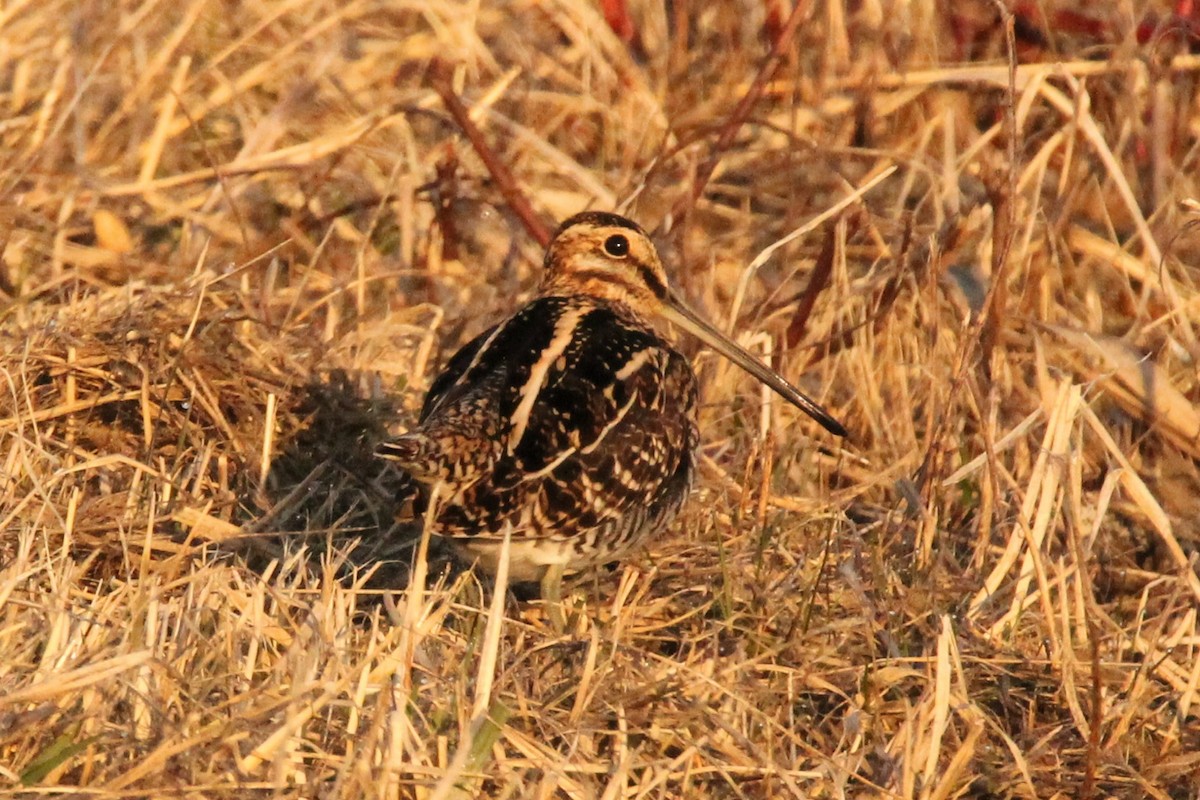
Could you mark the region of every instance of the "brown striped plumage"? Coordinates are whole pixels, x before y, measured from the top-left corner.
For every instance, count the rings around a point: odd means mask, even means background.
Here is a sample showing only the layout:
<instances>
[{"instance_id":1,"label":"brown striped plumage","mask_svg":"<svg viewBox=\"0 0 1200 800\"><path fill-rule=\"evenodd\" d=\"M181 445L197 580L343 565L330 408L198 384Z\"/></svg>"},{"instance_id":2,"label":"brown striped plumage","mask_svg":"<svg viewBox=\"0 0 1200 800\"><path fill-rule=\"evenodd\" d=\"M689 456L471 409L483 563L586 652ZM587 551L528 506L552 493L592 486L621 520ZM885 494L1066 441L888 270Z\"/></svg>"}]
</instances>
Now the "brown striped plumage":
<instances>
[{"instance_id":1,"label":"brown striped plumage","mask_svg":"<svg viewBox=\"0 0 1200 800\"><path fill-rule=\"evenodd\" d=\"M506 526L510 531L510 574L517 581L542 579L545 592L556 597L562 574L617 559L672 520L691 488L699 439L696 418L696 379L688 362L652 326L662 316L703 339L838 434L845 434L840 425L799 391L698 318L674 295L653 245L641 227L614 214L587 211L564 222L547 251L544 278L538 296L509 319L484 332L454 355L427 395L416 429L381 446L380 454L399 463L423 487L426 500L436 487L435 532L489 571L495 570Z\"/></svg>"}]
</instances>

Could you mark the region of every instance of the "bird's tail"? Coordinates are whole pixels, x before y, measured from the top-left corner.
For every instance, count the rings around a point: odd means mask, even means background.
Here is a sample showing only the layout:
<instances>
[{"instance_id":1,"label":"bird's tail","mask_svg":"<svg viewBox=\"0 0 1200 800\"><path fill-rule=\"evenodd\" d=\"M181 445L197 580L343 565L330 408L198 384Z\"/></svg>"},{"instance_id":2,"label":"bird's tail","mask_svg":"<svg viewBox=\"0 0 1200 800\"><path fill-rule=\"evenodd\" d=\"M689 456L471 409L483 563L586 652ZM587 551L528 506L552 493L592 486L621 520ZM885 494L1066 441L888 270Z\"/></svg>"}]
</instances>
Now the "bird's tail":
<instances>
[{"instance_id":1,"label":"bird's tail","mask_svg":"<svg viewBox=\"0 0 1200 800\"><path fill-rule=\"evenodd\" d=\"M376 454L385 459L397 462L411 472L420 472L419 467L428 460L429 451L431 442L427 437L419 433L408 433L382 443L376 448Z\"/></svg>"}]
</instances>

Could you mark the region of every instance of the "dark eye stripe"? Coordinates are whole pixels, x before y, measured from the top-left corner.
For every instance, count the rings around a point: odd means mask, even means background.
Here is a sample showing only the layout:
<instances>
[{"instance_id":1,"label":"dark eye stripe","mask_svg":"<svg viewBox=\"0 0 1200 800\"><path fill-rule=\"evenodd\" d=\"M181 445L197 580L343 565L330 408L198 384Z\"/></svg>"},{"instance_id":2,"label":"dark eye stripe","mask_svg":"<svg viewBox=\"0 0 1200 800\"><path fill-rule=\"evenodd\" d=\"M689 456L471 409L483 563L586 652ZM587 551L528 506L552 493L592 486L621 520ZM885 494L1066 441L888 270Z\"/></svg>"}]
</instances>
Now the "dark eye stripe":
<instances>
[{"instance_id":1,"label":"dark eye stripe","mask_svg":"<svg viewBox=\"0 0 1200 800\"><path fill-rule=\"evenodd\" d=\"M641 277L657 298L665 298L667 294L667 287L655 273L647 266L643 264L638 264L638 270Z\"/></svg>"}]
</instances>

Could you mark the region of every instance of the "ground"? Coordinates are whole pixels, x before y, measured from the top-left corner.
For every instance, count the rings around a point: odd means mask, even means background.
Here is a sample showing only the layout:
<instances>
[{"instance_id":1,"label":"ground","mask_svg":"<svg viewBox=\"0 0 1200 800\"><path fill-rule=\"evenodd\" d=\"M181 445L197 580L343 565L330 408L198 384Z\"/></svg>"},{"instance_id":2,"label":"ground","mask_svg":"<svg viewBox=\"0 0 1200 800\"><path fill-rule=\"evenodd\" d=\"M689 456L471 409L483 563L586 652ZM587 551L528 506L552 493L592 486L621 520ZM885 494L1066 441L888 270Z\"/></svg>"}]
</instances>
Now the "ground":
<instances>
[{"instance_id":1,"label":"ground","mask_svg":"<svg viewBox=\"0 0 1200 800\"><path fill-rule=\"evenodd\" d=\"M46 0L0 7L0 766L3 791L31 796L416 798L1119 797L1196 798L1200 792L1200 470L1200 238L1196 159L1200 149L1200 19L1190 3L837 2L573 0L460 1ZM845 421L852 436L838 440L691 341L680 341L701 379L703 447L698 485L681 519L633 559L570 580L568 629L556 632L527 591L498 592L400 519L403 482L370 454L377 440L412 423L424 390L454 348L526 299L538 280L542 232L581 208L620 209L652 230L680 292Z\"/></svg>"}]
</instances>

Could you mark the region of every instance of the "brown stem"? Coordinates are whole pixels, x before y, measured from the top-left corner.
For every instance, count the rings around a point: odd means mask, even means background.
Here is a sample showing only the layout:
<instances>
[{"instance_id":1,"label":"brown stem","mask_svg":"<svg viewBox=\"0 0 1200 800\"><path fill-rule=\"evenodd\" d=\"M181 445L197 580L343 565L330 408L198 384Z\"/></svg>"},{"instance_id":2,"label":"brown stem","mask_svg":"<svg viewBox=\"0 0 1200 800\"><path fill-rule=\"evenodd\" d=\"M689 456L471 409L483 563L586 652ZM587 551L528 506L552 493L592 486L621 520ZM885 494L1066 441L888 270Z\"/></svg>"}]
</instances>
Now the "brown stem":
<instances>
[{"instance_id":1,"label":"brown stem","mask_svg":"<svg viewBox=\"0 0 1200 800\"><path fill-rule=\"evenodd\" d=\"M836 250L836 224L828 229L821 251L812 271L807 285L798 299L797 306L787 329L785 337L786 348L789 350L795 347L803 340L809 318L815 307L817 298L828 283L832 272Z\"/></svg>"},{"instance_id":2,"label":"brown stem","mask_svg":"<svg viewBox=\"0 0 1200 800\"><path fill-rule=\"evenodd\" d=\"M731 147L737 134L763 95L767 84L774 76L782 61L808 5L807 0L798 0L781 31L774 41L771 52L760 68L749 89L723 124L707 159L699 166L690 192L679 199L675 204L668 219L674 222L683 218L694 206L710 180L725 151Z\"/></svg>"},{"instance_id":3,"label":"brown stem","mask_svg":"<svg viewBox=\"0 0 1200 800\"><path fill-rule=\"evenodd\" d=\"M518 185L512 173L487 142L483 134L470 118L468 110L451 86L450 67L444 62L436 61L431 65L430 80L432 87L440 96L446 108L483 162L509 206L521 221L529 234L544 248L550 243L551 231L543 222Z\"/></svg>"}]
</instances>

